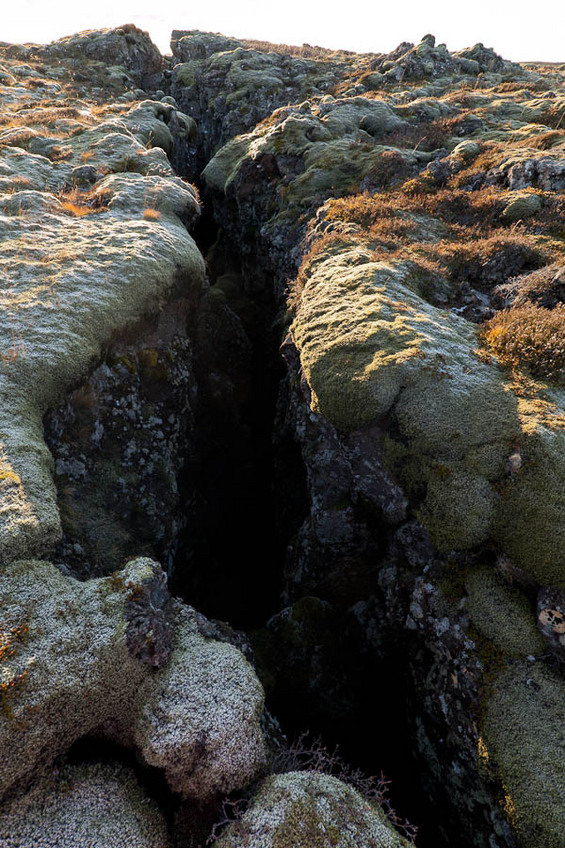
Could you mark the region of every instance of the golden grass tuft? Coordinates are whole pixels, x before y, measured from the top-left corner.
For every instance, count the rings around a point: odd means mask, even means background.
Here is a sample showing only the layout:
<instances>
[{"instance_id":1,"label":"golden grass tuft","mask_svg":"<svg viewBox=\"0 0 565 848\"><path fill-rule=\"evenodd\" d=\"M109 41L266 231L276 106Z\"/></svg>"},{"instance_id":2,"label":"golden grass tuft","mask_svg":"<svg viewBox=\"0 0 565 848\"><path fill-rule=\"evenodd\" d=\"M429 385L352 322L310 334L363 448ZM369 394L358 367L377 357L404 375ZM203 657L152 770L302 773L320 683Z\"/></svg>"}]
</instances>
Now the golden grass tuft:
<instances>
[{"instance_id":1,"label":"golden grass tuft","mask_svg":"<svg viewBox=\"0 0 565 848\"><path fill-rule=\"evenodd\" d=\"M153 208L145 208L142 213L144 219L152 221L159 220L161 217L161 212Z\"/></svg>"},{"instance_id":2,"label":"golden grass tuft","mask_svg":"<svg viewBox=\"0 0 565 848\"><path fill-rule=\"evenodd\" d=\"M59 200L64 211L70 216L76 218L103 212L108 210L107 203L111 196L110 191L96 191L95 189L85 190L77 188L59 195Z\"/></svg>"},{"instance_id":3,"label":"golden grass tuft","mask_svg":"<svg viewBox=\"0 0 565 848\"><path fill-rule=\"evenodd\" d=\"M534 304L527 304L499 312L485 324L482 333L484 344L489 351L495 354L500 363L506 367L525 369L533 376L563 382L565 377L565 304L558 304L553 310Z\"/></svg>"}]
</instances>

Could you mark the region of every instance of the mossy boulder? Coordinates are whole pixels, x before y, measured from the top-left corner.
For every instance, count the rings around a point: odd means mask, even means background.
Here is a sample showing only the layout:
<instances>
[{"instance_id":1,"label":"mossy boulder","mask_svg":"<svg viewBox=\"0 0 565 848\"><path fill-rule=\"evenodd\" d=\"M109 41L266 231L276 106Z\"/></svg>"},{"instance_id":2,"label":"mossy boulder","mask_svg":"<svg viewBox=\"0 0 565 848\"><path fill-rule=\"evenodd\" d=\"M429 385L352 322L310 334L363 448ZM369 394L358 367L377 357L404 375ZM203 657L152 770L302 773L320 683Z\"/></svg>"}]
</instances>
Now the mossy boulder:
<instances>
[{"instance_id":1,"label":"mossy boulder","mask_svg":"<svg viewBox=\"0 0 565 848\"><path fill-rule=\"evenodd\" d=\"M3 613L0 647L3 662L0 688L0 796L21 783L37 777L78 739L94 731L136 750L146 763L160 768L174 791L197 800L227 793L250 782L263 767L265 754L261 720L264 693L250 665L233 645L205 638L199 631L200 620L193 609L168 600L158 564L140 557L109 577L81 583L44 561L21 561L5 566L0 573L0 603Z\"/></svg>"},{"instance_id":2,"label":"mossy boulder","mask_svg":"<svg viewBox=\"0 0 565 848\"><path fill-rule=\"evenodd\" d=\"M535 616L527 599L518 589L510 585L491 567L484 566L471 570L466 577L465 584L467 592L467 607L473 624L485 639L493 643L499 651L508 656L539 656L545 652L546 643L536 626Z\"/></svg>"},{"instance_id":3,"label":"mossy boulder","mask_svg":"<svg viewBox=\"0 0 565 848\"><path fill-rule=\"evenodd\" d=\"M539 400L521 401L520 408L523 430L520 468L517 474L506 482L497 503L493 535L515 563L540 583L565 587L565 529L563 519L565 512L565 498L563 482L565 478L565 424L562 413L565 395L561 390L553 393L554 403L548 405L547 414L539 413Z\"/></svg>"},{"instance_id":4,"label":"mossy boulder","mask_svg":"<svg viewBox=\"0 0 565 848\"><path fill-rule=\"evenodd\" d=\"M530 217L539 212L542 206L542 202L540 196L535 193L515 193L508 201L502 212L502 218L505 223L511 224Z\"/></svg>"},{"instance_id":5,"label":"mossy boulder","mask_svg":"<svg viewBox=\"0 0 565 848\"><path fill-rule=\"evenodd\" d=\"M497 777L502 787L504 807L523 848L562 848L565 829L565 686L560 676L539 663L518 662L505 668L493 682L482 722L483 757L491 774Z\"/></svg>"},{"instance_id":6,"label":"mossy boulder","mask_svg":"<svg viewBox=\"0 0 565 848\"><path fill-rule=\"evenodd\" d=\"M285 165L291 157L300 163L284 182L284 190L279 193L279 208L268 225L269 231L275 233L278 227L288 225L298 212L323 202L327 197L355 193L363 180L378 164L383 152L389 150L384 139L385 134L403 126L404 122L393 106L361 97L343 98L328 97L319 102L309 102L275 111L269 120L259 125L250 133L239 136L223 146L205 167L204 177L208 186L224 194L229 188L245 192L241 187L247 171L255 165L261 167L261 160L274 159L278 164L274 176L278 183L285 173ZM403 151L404 166L409 169L415 166L421 156L417 152Z\"/></svg>"},{"instance_id":7,"label":"mossy boulder","mask_svg":"<svg viewBox=\"0 0 565 848\"><path fill-rule=\"evenodd\" d=\"M216 842L217 848L254 848L259 844L264 848L360 848L409 848L410 843L395 831L376 802L367 800L352 788L334 777L319 773L291 772L269 777L263 782L242 820L229 826Z\"/></svg>"},{"instance_id":8,"label":"mossy boulder","mask_svg":"<svg viewBox=\"0 0 565 848\"><path fill-rule=\"evenodd\" d=\"M20 151L20 155L3 154L1 158L12 169L16 160L23 173L35 173L27 167L37 162L37 190L0 194L1 259L5 270L0 298L2 304L0 386L3 413L0 417L0 436L4 474L1 481L4 494L0 523L0 549L2 561L40 554L49 549L61 534L51 473L52 459L43 441L41 415L85 375L100 357L102 346L143 316L158 310L163 298L179 286L196 299L205 287L203 259L184 225L199 215L194 191L179 179L169 175L146 178L130 172L99 182L92 195L58 199L40 183L58 180L51 161ZM106 145L113 135L100 131L95 138ZM136 138L117 133L130 146ZM144 217L144 209L151 208L153 217Z\"/></svg>"},{"instance_id":9,"label":"mossy boulder","mask_svg":"<svg viewBox=\"0 0 565 848\"><path fill-rule=\"evenodd\" d=\"M351 431L393 411L400 437L408 447L402 462L405 485L410 489L416 484L413 475L427 483L427 493L420 515L439 548L470 547L489 537L496 500L490 482L502 473L512 438L519 430L515 398L506 390L500 370L479 360L473 352L478 338L471 324L428 303L419 293L419 280L410 265L372 261L366 250L358 246L316 259L303 292L299 309L291 329L312 394L314 408L343 431Z\"/></svg>"},{"instance_id":10,"label":"mossy boulder","mask_svg":"<svg viewBox=\"0 0 565 848\"><path fill-rule=\"evenodd\" d=\"M0 843L18 848L58 848L63 845L67 848L113 848L121 844L134 848L169 848L170 843L165 819L154 801L145 793L132 770L118 763L93 763L76 765L66 765L19 797L4 804L0 812Z\"/></svg>"},{"instance_id":11,"label":"mossy boulder","mask_svg":"<svg viewBox=\"0 0 565 848\"><path fill-rule=\"evenodd\" d=\"M122 72L127 72L133 82L144 85L159 81L163 63L162 57L158 49L151 40L148 34L132 24L126 24L120 27L85 31L64 37L40 49L40 55L49 61L56 59L67 61L74 59L93 62L100 62L108 66L119 66Z\"/></svg>"}]
</instances>

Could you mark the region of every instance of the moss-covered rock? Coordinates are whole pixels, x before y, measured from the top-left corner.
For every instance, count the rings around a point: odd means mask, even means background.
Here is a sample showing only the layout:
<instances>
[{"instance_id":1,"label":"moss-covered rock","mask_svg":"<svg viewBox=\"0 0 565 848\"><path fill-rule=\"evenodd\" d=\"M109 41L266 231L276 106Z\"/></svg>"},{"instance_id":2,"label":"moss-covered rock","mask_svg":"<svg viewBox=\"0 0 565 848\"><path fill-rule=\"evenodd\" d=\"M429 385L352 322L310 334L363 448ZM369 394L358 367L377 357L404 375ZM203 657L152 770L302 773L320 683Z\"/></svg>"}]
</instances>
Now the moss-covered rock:
<instances>
[{"instance_id":1,"label":"moss-covered rock","mask_svg":"<svg viewBox=\"0 0 565 848\"><path fill-rule=\"evenodd\" d=\"M95 731L136 749L147 763L161 768L174 791L193 798L209 798L219 792L227 793L251 781L264 765L264 742L260 724L263 707L263 691L249 664L234 646L201 636L199 618L193 609L167 602L158 565L141 557L107 578L82 583L65 576L48 562L22 561L5 566L0 574L2 678L0 684L0 796L12 787L37 776L78 739Z\"/></svg>"},{"instance_id":2,"label":"moss-covered rock","mask_svg":"<svg viewBox=\"0 0 565 848\"><path fill-rule=\"evenodd\" d=\"M561 412L565 398L562 392L554 392L554 403L548 405L548 414L539 409L539 401L522 400L520 407L523 435L521 453L522 464L517 474L506 482L497 503L494 536L513 560L539 583L565 587L565 531L563 520L565 507L563 481L565 477L565 424Z\"/></svg>"},{"instance_id":3,"label":"moss-covered rock","mask_svg":"<svg viewBox=\"0 0 565 848\"><path fill-rule=\"evenodd\" d=\"M471 547L489 537L495 501L490 481L502 473L511 438L519 431L515 401L504 385L502 375L496 368L480 361L473 352L476 342L475 330L468 322L440 311L418 294L418 278L409 266L372 262L360 247L326 257L322 254L311 271L292 330L313 395L314 408L341 429L348 432L392 411L409 454L418 458L419 469L409 472L405 457L404 470L427 483L427 495L420 515L438 546L443 549ZM415 480L405 479L405 484L413 487ZM485 443L489 445L487 453L481 450Z\"/></svg>"},{"instance_id":4,"label":"moss-covered rock","mask_svg":"<svg viewBox=\"0 0 565 848\"><path fill-rule=\"evenodd\" d=\"M269 777L260 785L259 790L241 821L230 825L215 844L220 848L253 848L260 843L263 848L360 848L407 848L411 844L396 832L376 803L365 799L353 789L337 779L320 773L290 772Z\"/></svg>"},{"instance_id":5,"label":"moss-covered rock","mask_svg":"<svg viewBox=\"0 0 565 848\"><path fill-rule=\"evenodd\" d=\"M160 53L147 34L132 24L126 24L117 28L89 30L64 37L40 49L40 54L48 60L56 59L66 61L76 59L102 63L107 66L114 67L118 66L122 73L126 72L137 85L160 82L163 61Z\"/></svg>"},{"instance_id":6,"label":"moss-covered rock","mask_svg":"<svg viewBox=\"0 0 565 848\"><path fill-rule=\"evenodd\" d=\"M1 262L4 272L0 301L2 306L0 392L4 414L0 426L4 467L11 473L3 478L4 497L0 523L0 548L3 561L45 552L61 535L51 470L52 460L43 442L41 420L44 411L58 401L64 392L85 376L113 335L152 311L158 311L161 300L178 285L196 295L204 289L204 263L184 224L199 214L194 191L178 178L166 176L145 178L132 172L105 178L91 195L72 195L70 200L28 191L0 195ZM28 173L28 164L37 162L38 183L54 178L55 167L49 160L20 152L19 168ZM112 146L112 134L100 131L95 138ZM116 137L138 145L134 137L125 130ZM9 155L4 160L12 169L15 158Z\"/></svg>"},{"instance_id":7,"label":"moss-covered rock","mask_svg":"<svg viewBox=\"0 0 565 848\"><path fill-rule=\"evenodd\" d=\"M33 848L39 844L44 848L57 848L63 844L68 848L113 848L122 843L132 848L167 848L170 844L165 819L152 799L146 795L131 769L116 763L93 763L77 765L67 765L57 771L55 775L40 782L20 797L5 803L0 811L0 841L7 846L18 848Z\"/></svg>"},{"instance_id":8,"label":"moss-covered rock","mask_svg":"<svg viewBox=\"0 0 565 848\"><path fill-rule=\"evenodd\" d=\"M483 723L484 758L489 768L498 778L502 787L504 808L524 848L561 848L565 829L564 761L565 757L565 686L560 676L537 663L520 662L504 669L493 682L491 694L486 705Z\"/></svg>"},{"instance_id":9,"label":"moss-covered rock","mask_svg":"<svg viewBox=\"0 0 565 848\"><path fill-rule=\"evenodd\" d=\"M518 589L508 585L498 573L489 567L480 567L469 572L464 583L468 594L467 603L470 616L473 624L483 637L491 641L505 656L538 656L544 653L546 647L545 642L536 626L535 616L527 599Z\"/></svg>"},{"instance_id":10,"label":"moss-covered rock","mask_svg":"<svg viewBox=\"0 0 565 848\"><path fill-rule=\"evenodd\" d=\"M508 201L502 213L502 217L505 222L511 224L517 221L528 218L537 213L541 208L542 204L540 196L535 193L515 193Z\"/></svg>"}]
</instances>

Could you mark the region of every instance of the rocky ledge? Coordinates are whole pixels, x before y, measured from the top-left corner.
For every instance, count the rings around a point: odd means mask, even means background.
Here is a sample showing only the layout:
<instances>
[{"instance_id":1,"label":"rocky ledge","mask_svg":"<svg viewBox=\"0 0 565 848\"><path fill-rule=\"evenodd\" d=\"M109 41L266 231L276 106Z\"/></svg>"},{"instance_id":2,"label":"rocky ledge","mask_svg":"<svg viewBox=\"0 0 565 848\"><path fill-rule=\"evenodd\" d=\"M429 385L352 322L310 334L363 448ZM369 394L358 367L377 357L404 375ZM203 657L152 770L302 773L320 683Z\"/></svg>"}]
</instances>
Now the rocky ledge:
<instances>
[{"instance_id":1,"label":"rocky ledge","mask_svg":"<svg viewBox=\"0 0 565 848\"><path fill-rule=\"evenodd\" d=\"M562 848L565 823L563 715L565 636L565 318L564 314L565 66L512 64L481 44L453 54L430 35L387 54L359 54L247 41L196 31L174 31L170 56L162 57L145 33L130 25L73 35L46 46L0 44L0 348L0 842L12 848L68 844L109 848L121 840L145 848L320 846L468 846L472 848ZM391 775L394 810L373 774ZM307 730L324 735L325 743L291 737Z\"/></svg>"}]
</instances>

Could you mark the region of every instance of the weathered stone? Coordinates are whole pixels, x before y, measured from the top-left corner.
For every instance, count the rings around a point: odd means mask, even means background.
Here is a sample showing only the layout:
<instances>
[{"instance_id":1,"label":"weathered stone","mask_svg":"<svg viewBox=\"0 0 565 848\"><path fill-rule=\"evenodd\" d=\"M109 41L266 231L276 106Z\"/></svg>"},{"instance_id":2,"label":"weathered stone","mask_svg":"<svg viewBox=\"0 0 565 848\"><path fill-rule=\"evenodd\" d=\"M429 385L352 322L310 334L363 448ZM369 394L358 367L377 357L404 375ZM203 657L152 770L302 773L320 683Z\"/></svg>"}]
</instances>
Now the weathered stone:
<instances>
[{"instance_id":1,"label":"weathered stone","mask_svg":"<svg viewBox=\"0 0 565 848\"><path fill-rule=\"evenodd\" d=\"M119 66L131 73L133 81L144 86L160 81L162 66L162 56L147 34L130 23L118 28L86 31L62 38L40 49L38 53L48 59L55 57L61 59L77 58L100 62L110 66Z\"/></svg>"},{"instance_id":2,"label":"weathered stone","mask_svg":"<svg viewBox=\"0 0 565 848\"><path fill-rule=\"evenodd\" d=\"M511 196L502 213L502 217L505 222L510 224L530 217L538 212L542 206L541 198L538 194L533 193L529 194L517 194Z\"/></svg>"},{"instance_id":3,"label":"weathered stone","mask_svg":"<svg viewBox=\"0 0 565 848\"><path fill-rule=\"evenodd\" d=\"M500 779L504 794L503 802L508 816L513 825L522 844L528 848L558 848L562 843L565 824L565 808L563 764L565 739L563 733L565 688L561 676L539 664L530 664L522 662L505 668L495 679L485 712L483 730L485 766Z\"/></svg>"}]
</instances>

